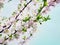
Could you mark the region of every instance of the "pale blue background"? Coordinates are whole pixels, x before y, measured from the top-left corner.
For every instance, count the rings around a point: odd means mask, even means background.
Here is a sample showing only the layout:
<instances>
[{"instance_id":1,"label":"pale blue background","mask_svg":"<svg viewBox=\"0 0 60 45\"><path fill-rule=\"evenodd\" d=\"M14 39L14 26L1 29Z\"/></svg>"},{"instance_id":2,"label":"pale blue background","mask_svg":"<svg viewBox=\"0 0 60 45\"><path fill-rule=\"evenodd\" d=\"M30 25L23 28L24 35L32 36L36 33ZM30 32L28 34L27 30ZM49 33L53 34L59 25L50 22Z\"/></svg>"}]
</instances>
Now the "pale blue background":
<instances>
[{"instance_id":1,"label":"pale blue background","mask_svg":"<svg viewBox=\"0 0 60 45\"><path fill-rule=\"evenodd\" d=\"M36 34L35 38L31 40L30 44L33 45L60 45L60 4L56 5L56 7L52 8L51 7L51 11L49 13L51 17L51 20L44 23L42 24L44 25L39 26L38 29L40 30L38 34Z\"/></svg>"},{"instance_id":2,"label":"pale blue background","mask_svg":"<svg viewBox=\"0 0 60 45\"><path fill-rule=\"evenodd\" d=\"M29 43L30 45L60 45L60 4L56 5L54 8L51 8L51 11L49 11L50 17L51 17L51 20L50 21L48 21L42 24L41 26L38 25L39 27L38 27L39 31L37 32L37 34L35 34L35 37L31 39L31 41L29 41ZM8 17L11 16L11 13L12 13L12 9L13 11L18 8L14 6L17 6L18 3L15 3L19 1L13 0L13 3L11 1L10 4L8 3L9 5L6 4L6 5L4 6L5 8L3 8L4 11L1 11L4 12L0 15L7 16ZM12 4L14 3L15 5ZM6 11L5 10L6 10Z\"/></svg>"}]
</instances>

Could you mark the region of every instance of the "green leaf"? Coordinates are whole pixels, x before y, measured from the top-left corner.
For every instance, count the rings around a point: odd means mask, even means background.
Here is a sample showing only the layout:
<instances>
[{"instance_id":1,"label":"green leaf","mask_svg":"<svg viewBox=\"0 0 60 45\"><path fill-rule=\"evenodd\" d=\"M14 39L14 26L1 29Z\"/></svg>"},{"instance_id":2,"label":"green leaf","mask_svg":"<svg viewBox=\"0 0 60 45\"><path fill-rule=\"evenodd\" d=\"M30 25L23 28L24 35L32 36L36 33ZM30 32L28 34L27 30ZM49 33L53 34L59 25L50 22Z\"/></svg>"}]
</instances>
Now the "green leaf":
<instances>
[{"instance_id":1,"label":"green leaf","mask_svg":"<svg viewBox=\"0 0 60 45\"><path fill-rule=\"evenodd\" d=\"M50 20L49 14L47 17L48 20Z\"/></svg>"},{"instance_id":2,"label":"green leaf","mask_svg":"<svg viewBox=\"0 0 60 45\"><path fill-rule=\"evenodd\" d=\"M22 30L24 32L26 32L27 30L24 26Z\"/></svg>"},{"instance_id":3,"label":"green leaf","mask_svg":"<svg viewBox=\"0 0 60 45\"><path fill-rule=\"evenodd\" d=\"M44 6L47 6L48 5L47 0L43 0L44 2Z\"/></svg>"},{"instance_id":4,"label":"green leaf","mask_svg":"<svg viewBox=\"0 0 60 45\"><path fill-rule=\"evenodd\" d=\"M18 11L20 9L21 5L22 4L18 4Z\"/></svg>"},{"instance_id":5,"label":"green leaf","mask_svg":"<svg viewBox=\"0 0 60 45\"><path fill-rule=\"evenodd\" d=\"M24 5L25 6L26 6L25 2Z\"/></svg>"},{"instance_id":6,"label":"green leaf","mask_svg":"<svg viewBox=\"0 0 60 45\"><path fill-rule=\"evenodd\" d=\"M29 19L30 21L30 17L26 17L22 20L25 22L27 22Z\"/></svg>"},{"instance_id":7,"label":"green leaf","mask_svg":"<svg viewBox=\"0 0 60 45\"><path fill-rule=\"evenodd\" d=\"M12 33L10 36L9 34L9 38L12 39L12 35L13 37Z\"/></svg>"},{"instance_id":8,"label":"green leaf","mask_svg":"<svg viewBox=\"0 0 60 45\"><path fill-rule=\"evenodd\" d=\"M48 0L43 0L44 2Z\"/></svg>"},{"instance_id":9,"label":"green leaf","mask_svg":"<svg viewBox=\"0 0 60 45\"><path fill-rule=\"evenodd\" d=\"M3 34L0 34L0 38L2 35Z\"/></svg>"},{"instance_id":10,"label":"green leaf","mask_svg":"<svg viewBox=\"0 0 60 45\"><path fill-rule=\"evenodd\" d=\"M32 33L30 33L30 36L32 36Z\"/></svg>"},{"instance_id":11,"label":"green leaf","mask_svg":"<svg viewBox=\"0 0 60 45\"><path fill-rule=\"evenodd\" d=\"M42 17L40 14L38 16L37 14L36 21L40 21L38 20L43 18Z\"/></svg>"},{"instance_id":12,"label":"green leaf","mask_svg":"<svg viewBox=\"0 0 60 45\"><path fill-rule=\"evenodd\" d=\"M47 6L49 4L46 2L44 2L44 6Z\"/></svg>"},{"instance_id":13,"label":"green leaf","mask_svg":"<svg viewBox=\"0 0 60 45\"><path fill-rule=\"evenodd\" d=\"M26 36L23 36L24 41L26 38Z\"/></svg>"},{"instance_id":14,"label":"green leaf","mask_svg":"<svg viewBox=\"0 0 60 45\"><path fill-rule=\"evenodd\" d=\"M43 17L43 21L51 20L50 19L50 17L48 15L47 17Z\"/></svg>"},{"instance_id":15,"label":"green leaf","mask_svg":"<svg viewBox=\"0 0 60 45\"><path fill-rule=\"evenodd\" d=\"M38 9L38 13L40 13L41 9Z\"/></svg>"},{"instance_id":16,"label":"green leaf","mask_svg":"<svg viewBox=\"0 0 60 45\"><path fill-rule=\"evenodd\" d=\"M17 38L20 36L18 34L14 34L14 37Z\"/></svg>"},{"instance_id":17,"label":"green leaf","mask_svg":"<svg viewBox=\"0 0 60 45\"><path fill-rule=\"evenodd\" d=\"M15 15L16 13L17 12L13 12L12 15Z\"/></svg>"}]
</instances>

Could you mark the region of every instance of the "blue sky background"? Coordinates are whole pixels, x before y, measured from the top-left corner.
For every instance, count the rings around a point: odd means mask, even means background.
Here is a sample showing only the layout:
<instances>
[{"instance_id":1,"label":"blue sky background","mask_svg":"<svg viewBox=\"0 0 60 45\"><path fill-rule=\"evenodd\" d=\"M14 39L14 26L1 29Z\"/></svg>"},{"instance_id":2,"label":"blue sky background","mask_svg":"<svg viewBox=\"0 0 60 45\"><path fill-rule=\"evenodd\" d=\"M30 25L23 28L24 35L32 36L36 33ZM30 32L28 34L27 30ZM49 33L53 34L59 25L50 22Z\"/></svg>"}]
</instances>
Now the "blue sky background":
<instances>
[{"instance_id":1,"label":"blue sky background","mask_svg":"<svg viewBox=\"0 0 60 45\"><path fill-rule=\"evenodd\" d=\"M36 33L35 34L33 38L29 41L29 45L60 45L60 4L57 5L53 8L51 8L51 11L47 12L50 14L51 20L46 22L41 25L38 25L38 32ZM3 8L2 12L1 13L2 16L5 16L10 17L12 13L16 8L17 10L17 7L18 3L15 3L19 1L13 0L13 4L11 1L10 4L8 2L8 6L6 3L4 7L6 8ZM16 5L13 5L14 4ZM4 10L4 11L3 12L3 10Z\"/></svg>"},{"instance_id":2,"label":"blue sky background","mask_svg":"<svg viewBox=\"0 0 60 45\"><path fill-rule=\"evenodd\" d=\"M39 26L38 25L39 32L38 30L37 35L36 33L33 39L31 39L30 44L33 45L60 45L60 4L56 5L53 9L52 7L50 12L47 12L50 14L51 20L46 22Z\"/></svg>"}]
</instances>

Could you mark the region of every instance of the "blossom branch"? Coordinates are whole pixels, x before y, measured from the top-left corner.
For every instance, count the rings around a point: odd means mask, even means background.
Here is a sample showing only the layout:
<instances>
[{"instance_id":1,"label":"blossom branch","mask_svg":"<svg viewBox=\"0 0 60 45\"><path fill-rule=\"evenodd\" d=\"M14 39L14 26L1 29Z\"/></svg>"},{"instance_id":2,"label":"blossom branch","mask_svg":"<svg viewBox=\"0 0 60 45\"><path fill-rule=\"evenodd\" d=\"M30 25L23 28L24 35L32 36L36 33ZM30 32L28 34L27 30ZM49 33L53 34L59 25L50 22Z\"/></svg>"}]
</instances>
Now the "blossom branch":
<instances>
[{"instance_id":1,"label":"blossom branch","mask_svg":"<svg viewBox=\"0 0 60 45\"><path fill-rule=\"evenodd\" d=\"M43 0L44 3L43 6L39 8L38 12L38 11L36 16L28 16L22 19L22 21L20 19L17 19L19 17L20 13L22 13L24 10L28 6L28 4L30 4L30 2L32 2L32 0L30 0L24 7L22 10L19 10L19 13L14 17L14 20L12 21L9 20L10 22L9 22L10 24L9 25L4 25L4 26L2 26L3 28L2 28L2 31L0 31L1 34L0 35L0 37L3 31L6 33L5 31L6 31L7 28L8 31L11 31L11 30L8 30L8 29L10 29L11 26L13 27L13 29L12 28L13 32L10 32L10 34L7 34L8 37L4 37L4 41L3 42L1 41L0 44L4 44L5 41L7 41L7 40L11 40L16 37L15 36L17 37L17 36L21 36L20 34L24 35L23 38L22 37L18 37L18 38L22 38L24 40L20 44L23 45L26 42L27 39L29 39L32 35L34 31L38 30L36 29L37 28L36 25L38 24L36 22L42 21L41 22L47 21L47 20L50 20L49 16L45 17L42 16L41 13L44 7L49 7L47 6L47 0ZM19 28L19 29L16 29L16 27L14 27L14 26L16 26L16 23L18 23L18 21L21 21L21 22L19 22L18 26L17 26L17 28ZM27 32L29 32L29 36L26 37L26 35L24 35L26 33L28 34ZM49 6L52 6L48 2ZM19 24L22 24L19 26ZM15 35L15 34L18 34L18 35ZM13 24L14 26L12 26ZM32 28L31 30L30 28ZM29 28L30 30L28 30ZM55 2L56 0L54 1ZM10 18L11 19L11 18ZM32 19L33 18L33 19ZM40 23L41 24L41 23ZM19 26L19 27L18 26ZM14 37L13 37L14 36ZM19 40L20 40L20 39Z\"/></svg>"},{"instance_id":2,"label":"blossom branch","mask_svg":"<svg viewBox=\"0 0 60 45\"><path fill-rule=\"evenodd\" d=\"M18 19L17 18L20 14L27 6L31 1L32 3L32 0L30 0L25 6L21 11L20 9L20 11L16 17L15 18L17 21ZM13 24L9 25L8 27L5 25L2 27L5 28L7 27L8 30L12 25ZM4 30L3 28L2 31L0 31L1 34Z\"/></svg>"}]
</instances>

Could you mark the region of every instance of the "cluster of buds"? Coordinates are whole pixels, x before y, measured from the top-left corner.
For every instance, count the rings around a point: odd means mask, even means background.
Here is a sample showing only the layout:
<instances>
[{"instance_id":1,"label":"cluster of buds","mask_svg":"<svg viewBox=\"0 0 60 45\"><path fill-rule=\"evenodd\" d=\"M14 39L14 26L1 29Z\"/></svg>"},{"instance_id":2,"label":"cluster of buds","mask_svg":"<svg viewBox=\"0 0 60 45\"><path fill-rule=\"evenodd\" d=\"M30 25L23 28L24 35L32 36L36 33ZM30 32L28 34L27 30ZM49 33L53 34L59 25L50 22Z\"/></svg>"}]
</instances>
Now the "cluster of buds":
<instances>
[{"instance_id":1,"label":"cluster of buds","mask_svg":"<svg viewBox=\"0 0 60 45\"><path fill-rule=\"evenodd\" d=\"M19 3L16 11L12 13L12 16L8 18L4 17L2 17L4 18L0 17L0 44L3 45L7 45L10 43L8 42L15 41L16 41L17 45L24 45L25 42L29 39L30 39L30 38L37 29L37 25L38 23L43 24L41 23L48 21L46 20L50 20L49 15L47 16L46 17L41 14L41 13L43 9L44 8L49 6L47 5L50 5L47 0L41 0L43 1L35 0L20 0L20 3ZM56 0L56 2L57 2L57 1Z\"/></svg>"}]
</instances>

